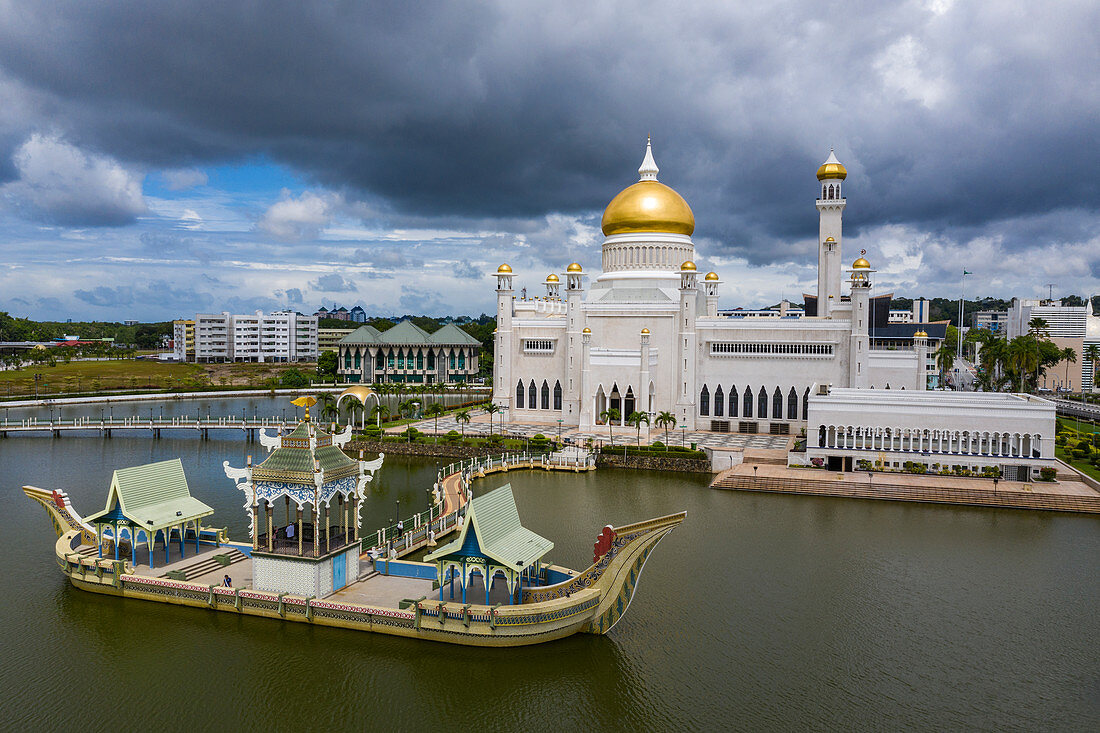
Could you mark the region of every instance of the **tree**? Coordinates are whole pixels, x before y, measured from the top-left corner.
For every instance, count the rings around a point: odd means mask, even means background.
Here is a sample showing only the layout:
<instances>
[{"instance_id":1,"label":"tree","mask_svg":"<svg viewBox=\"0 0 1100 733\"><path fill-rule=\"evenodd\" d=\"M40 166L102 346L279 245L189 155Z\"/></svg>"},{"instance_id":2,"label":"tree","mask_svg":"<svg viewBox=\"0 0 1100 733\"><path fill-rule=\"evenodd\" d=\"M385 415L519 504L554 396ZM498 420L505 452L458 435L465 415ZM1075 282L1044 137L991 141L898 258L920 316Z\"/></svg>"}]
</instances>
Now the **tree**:
<instances>
[{"instance_id":1,"label":"tree","mask_svg":"<svg viewBox=\"0 0 1100 733\"><path fill-rule=\"evenodd\" d=\"M332 351L323 351L318 358L317 369L317 375L326 380L330 379L335 380L337 371L338 361L336 352Z\"/></svg>"},{"instance_id":2,"label":"tree","mask_svg":"<svg viewBox=\"0 0 1100 733\"><path fill-rule=\"evenodd\" d=\"M355 417L358 413L364 420L366 413L366 407L356 396L349 396L346 400L346 405L345 410L349 418L348 425L353 425ZM362 425L363 420L361 420L361 429L366 426Z\"/></svg>"},{"instance_id":3,"label":"tree","mask_svg":"<svg viewBox=\"0 0 1100 733\"><path fill-rule=\"evenodd\" d=\"M957 331L949 326L947 330L947 335L935 353L936 363L940 372L940 379L942 385L945 380L945 375L950 372L953 367L957 354ZM951 335L954 330L954 337Z\"/></svg>"},{"instance_id":4,"label":"tree","mask_svg":"<svg viewBox=\"0 0 1100 733\"><path fill-rule=\"evenodd\" d=\"M321 421L329 419L338 420L339 414L336 397L329 393L324 393L319 396L318 402L320 406L318 412ZM288 370L284 375L284 381L286 375L291 371L298 371L296 370Z\"/></svg>"},{"instance_id":5,"label":"tree","mask_svg":"<svg viewBox=\"0 0 1100 733\"><path fill-rule=\"evenodd\" d=\"M1068 390L1069 380L1068 372L1070 364L1078 362L1076 351L1071 347L1066 347L1060 351L1061 359L1066 362L1066 379L1064 388Z\"/></svg>"},{"instance_id":6,"label":"tree","mask_svg":"<svg viewBox=\"0 0 1100 733\"><path fill-rule=\"evenodd\" d=\"M438 417L445 412L442 405L437 402L433 402L426 407L424 411L425 416L434 418L434 431L436 435L436 441L438 437Z\"/></svg>"},{"instance_id":7,"label":"tree","mask_svg":"<svg viewBox=\"0 0 1100 733\"><path fill-rule=\"evenodd\" d=\"M494 415L501 410L500 406L493 402L489 402L482 408L490 417L490 435L493 435L493 415Z\"/></svg>"},{"instance_id":8,"label":"tree","mask_svg":"<svg viewBox=\"0 0 1100 733\"><path fill-rule=\"evenodd\" d=\"M309 386L309 379L296 368L291 368L282 373L280 378L280 382L284 387L300 389ZM222 378L223 384L229 380ZM333 413L335 415L335 407Z\"/></svg>"},{"instance_id":9,"label":"tree","mask_svg":"<svg viewBox=\"0 0 1100 733\"><path fill-rule=\"evenodd\" d=\"M399 417L414 417L416 410L416 401L410 398L407 398L399 402L398 407L398 413Z\"/></svg>"},{"instance_id":10,"label":"tree","mask_svg":"<svg viewBox=\"0 0 1100 733\"><path fill-rule=\"evenodd\" d=\"M1029 332L1039 335L1047 335L1048 333L1049 325L1047 321L1040 317L1035 317L1028 321Z\"/></svg>"},{"instance_id":11,"label":"tree","mask_svg":"<svg viewBox=\"0 0 1100 733\"><path fill-rule=\"evenodd\" d=\"M640 448L640 428L642 424L646 424L648 426L650 423L650 419L647 413L639 411L634 411L629 414L626 419L628 424L636 427L637 433L637 444Z\"/></svg>"},{"instance_id":12,"label":"tree","mask_svg":"<svg viewBox=\"0 0 1100 733\"><path fill-rule=\"evenodd\" d=\"M378 426L389 415L390 411L386 405L378 404L371 408L369 416Z\"/></svg>"},{"instance_id":13,"label":"tree","mask_svg":"<svg viewBox=\"0 0 1100 733\"><path fill-rule=\"evenodd\" d=\"M465 425L469 423L471 419L470 410L464 409L456 412L454 416L457 423L459 423L462 433L462 437L464 440L464 431Z\"/></svg>"},{"instance_id":14,"label":"tree","mask_svg":"<svg viewBox=\"0 0 1100 733\"><path fill-rule=\"evenodd\" d=\"M670 427L673 429L677 426L677 421L675 416L672 412L666 411L662 411L656 416L655 421L656 426L664 429L665 435L665 445L667 451L668 439L668 435Z\"/></svg>"},{"instance_id":15,"label":"tree","mask_svg":"<svg viewBox=\"0 0 1100 733\"><path fill-rule=\"evenodd\" d=\"M609 436L611 444L614 445L612 427L613 421L620 419L620 411L616 408L609 408L599 413L599 418L606 421L609 429Z\"/></svg>"}]
</instances>

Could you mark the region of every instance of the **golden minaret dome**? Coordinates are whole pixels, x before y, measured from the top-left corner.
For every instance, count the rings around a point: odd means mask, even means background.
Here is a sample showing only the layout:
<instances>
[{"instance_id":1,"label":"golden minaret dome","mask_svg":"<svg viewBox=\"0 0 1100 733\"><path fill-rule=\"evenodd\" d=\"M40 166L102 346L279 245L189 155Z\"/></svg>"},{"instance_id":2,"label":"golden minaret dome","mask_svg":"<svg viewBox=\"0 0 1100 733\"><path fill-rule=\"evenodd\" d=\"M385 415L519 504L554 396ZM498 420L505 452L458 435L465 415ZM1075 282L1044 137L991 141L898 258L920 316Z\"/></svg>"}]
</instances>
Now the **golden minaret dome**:
<instances>
[{"instance_id":1,"label":"golden minaret dome","mask_svg":"<svg viewBox=\"0 0 1100 733\"><path fill-rule=\"evenodd\" d=\"M717 273L712 271L712 272L707 273L705 277L705 281L718 281L719 277Z\"/></svg>"},{"instance_id":2,"label":"golden minaret dome","mask_svg":"<svg viewBox=\"0 0 1100 733\"><path fill-rule=\"evenodd\" d=\"M590 334L592 333L590 328L589 327L585 327L582 331L582 333L586 334Z\"/></svg>"},{"instance_id":3,"label":"golden minaret dome","mask_svg":"<svg viewBox=\"0 0 1100 733\"><path fill-rule=\"evenodd\" d=\"M639 169L639 181L625 189L615 196L605 209L602 220L602 230L605 237L617 234L644 232L681 234L690 236L694 231L695 223L693 214L687 202L673 189L657 181L658 168L652 156L651 143L647 140L646 154Z\"/></svg>"},{"instance_id":4,"label":"golden minaret dome","mask_svg":"<svg viewBox=\"0 0 1100 733\"><path fill-rule=\"evenodd\" d=\"M650 333L649 329L647 328L643 328L641 331L641 335L649 335Z\"/></svg>"},{"instance_id":5,"label":"golden minaret dome","mask_svg":"<svg viewBox=\"0 0 1100 733\"><path fill-rule=\"evenodd\" d=\"M498 268L497 273L506 274L512 272L512 268L506 263L502 263Z\"/></svg>"},{"instance_id":6,"label":"golden minaret dome","mask_svg":"<svg viewBox=\"0 0 1100 733\"><path fill-rule=\"evenodd\" d=\"M557 275L552 273L547 276L546 281L548 283L558 283L559 279Z\"/></svg>"},{"instance_id":7,"label":"golden minaret dome","mask_svg":"<svg viewBox=\"0 0 1100 733\"><path fill-rule=\"evenodd\" d=\"M842 180L846 179L847 173L846 169L835 156L835 152L831 149L830 154L826 161L821 165L817 171L817 177L819 181L823 181L827 179L837 179Z\"/></svg>"},{"instance_id":8,"label":"golden minaret dome","mask_svg":"<svg viewBox=\"0 0 1100 733\"><path fill-rule=\"evenodd\" d=\"M576 272L582 272L582 266L578 263L574 262L567 266L567 272L573 273Z\"/></svg>"},{"instance_id":9,"label":"golden minaret dome","mask_svg":"<svg viewBox=\"0 0 1100 733\"><path fill-rule=\"evenodd\" d=\"M861 256L860 258L853 262L852 269L870 269L871 266L868 260Z\"/></svg>"},{"instance_id":10,"label":"golden minaret dome","mask_svg":"<svg viewBox=\"0 0 1100 733\"><path fill-rule=\"evenodd\" d=\"M681 271L696 271L697 268L695 263L689 260L681 263Z\"/></svg>"}]
</instances>

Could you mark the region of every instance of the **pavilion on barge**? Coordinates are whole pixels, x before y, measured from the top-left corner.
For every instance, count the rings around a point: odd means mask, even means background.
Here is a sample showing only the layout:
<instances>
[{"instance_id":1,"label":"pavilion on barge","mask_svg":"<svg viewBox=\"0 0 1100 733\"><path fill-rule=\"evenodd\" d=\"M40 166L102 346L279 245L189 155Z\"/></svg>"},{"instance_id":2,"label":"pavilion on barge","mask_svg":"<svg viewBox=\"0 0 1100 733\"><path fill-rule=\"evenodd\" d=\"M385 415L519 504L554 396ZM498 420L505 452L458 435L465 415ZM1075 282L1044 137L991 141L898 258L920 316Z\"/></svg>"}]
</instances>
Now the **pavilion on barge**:
<instances>
[{"instance_id":1,"label":"pavilion on barge","mask_svg":"<svg viewBox=\"0 0 1100 733\"><path fill-rule=\"evenodd\" d=\"M467 589L473 576L480 575L484 581L487 606L491 587L498 576L503 576L508 588L510 603L521 597L523 584L536 584L542 559L554 546L551 541L522 526L510 483L471 500L458 539L425 556L425 562L435 562L439 580L440 600L444 601L444 585L450 584L450 597L454 598L454 580L459 580L462 602L466 603Z\"/></svg>"},{"instance_id":2,"label":"pavilion on barge","mask_svg":"<svg viewBox=\"0 0 1100 733\"><path fill-rule=\"evenodd\" d=\"M137 565L137 546L143 542L147 545L150 568L154 565L153 550L159 538L164 544L165 564L169 563L170 542L179 541L180 557L186 556L185 541L189 529L193 530L196 554L198 553L202 518L211 515L214 510L190 495L182 463L176 459L116 470L112 477L105 509L88 517L85 521L96 527L98 556L103 557L104 539L112 543L115 560L119 559L119 544L129 542L132 564Z\"/></svg>"},{"instance_id":3,"label":"pavilion on barge","mask_svg":"<svg viewBox=\"0 0 1100 733\"><path fill-rule=\"evenodd\" d=\"M351 437L350 427L341 434L332 434L311 422L308 409L316 400L305 397L305 417L290 434L270 438L261 434L261 441L272 452L259 464L253 467L250 455L245 469L236 469L223 462L226 473L247 496L245 508L249 512L252 538L253 587L258 590L288 593L309 597L323 598L359 579L361 509L366 487L382 464L384 454L372 461L354 460L341 450ZM276 506L281 498L285 509L285 522L275 523ZM292 515L291 502L296 506Z\"/></svg>"}]
</instances>

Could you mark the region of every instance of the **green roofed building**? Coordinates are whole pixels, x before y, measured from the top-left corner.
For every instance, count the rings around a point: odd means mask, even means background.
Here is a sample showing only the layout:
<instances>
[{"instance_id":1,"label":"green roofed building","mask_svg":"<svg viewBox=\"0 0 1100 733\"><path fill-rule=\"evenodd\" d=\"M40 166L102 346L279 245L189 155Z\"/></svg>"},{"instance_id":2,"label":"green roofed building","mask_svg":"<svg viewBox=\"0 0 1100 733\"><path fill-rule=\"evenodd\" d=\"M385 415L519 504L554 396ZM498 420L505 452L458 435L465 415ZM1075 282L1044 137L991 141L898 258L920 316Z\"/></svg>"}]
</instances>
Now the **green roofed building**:
<instances>
[{"instance_id":1,"label":"green roofed building","mask_svg":"<svg viewBox=\"0 0 1100 733\"><path fill-rule=\"evenodd\" d=\"M454 597L454 580L458 580L461 587L462 601L466 603L466 592L474 575L480 575L484 583L487 606L491 588L497 577L502 575L507 585L511 602L520 595L525 582L533 583L539 572L541 560L553 547L552 542L522 526L510 484L505 485L470 501L459 538L424 557L426 562L434 562L437 567L437 576L440 580L440 601L444 599L444 586L450 583L450 595Z\"/></svg>"},{"instance_id":2,"label":"green roofed building","mask_svg":"<svg viewBox=\"0 0 1100 733\"><path fill-rule=\"evenodd\" d=\"M158 540L162 542L165 550L165 563L169 561L170 543L177 540L181 558L186 555L185 539L189 530L194 532L195 550L199 552L199 538L201 531L201 519L213 513L213 509L191 496L180 459L175 459L116 470L112 477L105 509L88 517L86 521L97 529L99 557L103 557L103 544L105 539L113 543L115 559L119 559L119 544L126 543L130 544L131 562L137 565L137 546L144 542L148 550L150 568L154 562L153 551Z\"/></svg>"},{"instance_id":3,"label":"green roofed building","mask_svg":"<svg viewBox=\"0 0 1100 733\"><path fill-rule=\"evenodd\" d=\"M428 384L469 381L478 374L481 343L456 325L448 324L430 334L408 320L404 320L382 333L370 325L363 325L343 338L338 345L338 372L346 382Z\"/></svg>"}]
</instances>

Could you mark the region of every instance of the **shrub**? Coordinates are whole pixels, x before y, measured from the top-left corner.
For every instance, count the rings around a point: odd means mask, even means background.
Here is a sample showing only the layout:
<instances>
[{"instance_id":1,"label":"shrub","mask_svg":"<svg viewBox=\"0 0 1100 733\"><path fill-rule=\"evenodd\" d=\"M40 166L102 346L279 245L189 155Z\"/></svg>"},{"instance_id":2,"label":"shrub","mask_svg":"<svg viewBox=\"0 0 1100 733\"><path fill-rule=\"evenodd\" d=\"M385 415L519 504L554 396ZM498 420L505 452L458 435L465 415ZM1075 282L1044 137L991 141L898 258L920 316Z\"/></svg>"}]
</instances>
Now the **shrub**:
<instances>
[{"instance_id":1,"label":"shrub","mask_svg":"<svg viewBox=\"0 0 1100 733\"><path fill-rule=\"evenodd\" d=\"M381 428L376 425L368 425L363 431L364 435L371 438L376 438L381 435L382 431Z\"/></svg>"},{"instance_id":2,"label":"shrub","mask_svg":"<svg viewBox=\"0 0 1100 733\"><path fill-rule=\"evenodd\" d=\"M452 430L444 435L446 442L458 442L462 437L459 431Z\"/></svg>"},{"instance_id":3,"label":"shrub","mask_svg":"<svg viewBox=\"0 0 1100 733\"><path fill-rule=\"evenodd\" d=\"M654 449L658 449L663 450L665 449L665 445L661 441L657 440L652 443L650 447Z\"/></svg>"},{"instance_id":4,"label":"shrub","mask_svg":"<svg viewBox=\"0 0 1100 733\"><path fill-rule=\"evenodd\" d=\"M1054 481L1058 471L1054 468L1048 467L1044 467L1040 469L1040 480L1045 481Z\"/></svg>"}]
</instances>

